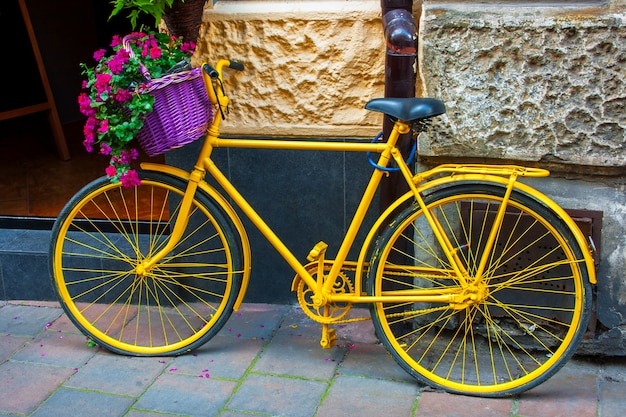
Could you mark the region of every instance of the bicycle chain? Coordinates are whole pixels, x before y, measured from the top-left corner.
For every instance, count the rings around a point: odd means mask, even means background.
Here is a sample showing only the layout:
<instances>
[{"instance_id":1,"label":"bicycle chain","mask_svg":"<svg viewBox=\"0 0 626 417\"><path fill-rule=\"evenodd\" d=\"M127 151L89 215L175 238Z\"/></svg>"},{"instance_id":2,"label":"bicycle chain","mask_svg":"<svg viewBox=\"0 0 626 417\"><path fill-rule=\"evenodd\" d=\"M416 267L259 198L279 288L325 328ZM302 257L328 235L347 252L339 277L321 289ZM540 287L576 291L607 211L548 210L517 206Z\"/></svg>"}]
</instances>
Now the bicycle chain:
<instances>
[{"instance_id":1,"label":"bicycle chain","mask_svg":"<svg viewBox=\"0 0 626 417\"><path fill-rule=\"evenodd\" d=\"M350 319L338 320L334 320L331 318L324 318L320 316L313 317L309 316L315 321L321 324L343 324L371 320L371 317L363 317ZM450 308L449 306L443 306L439 307L434 307L432 308L419 310L419 314L429 314L434 312L446 310ZM396 313L386 314L385 317L389 318L393 318L405 316L408 316L416 312L414 309L413 311L409 311Z\"/></svg>"},{"instance_id":2,"label":"bicycle chain","mask_svg":"<svg viewBox=\"0 0 626 417\"><path fill-rule=\"evenodd\" d=\"M313 314L303 309L306 315L313 320L321 324L334 325L351 323L371 320L371 317L364 317L348 319L334 319L331 317L324 317L317 314ZM419 310L419 314L428 314L439 311L449 309L449 306L442 306L440 307L435 307L427 309ZM406 316L413 314L416 311L410 311L408 312L392 313L385 316L391 318ZM404 272L393 272L394 275L403 276L411 276L410 272L402 273ZM356 267L347 266L342 270L347 271L356 271ZM433 280L442 277L438 275L432 275ZM350 279L344 275L344 278Z\"/></svg>"},{"instance_id":3,"label":"bicycle chain","mask_svg":"<svg viewBox=\"0 0 626 417\"><path fill-rule=\"evenodd\" d=\"M429 314L437 311L441 311L446 310L450 308L449 306L443 306L439 307L434 307L429 309L425 309L419 310L420 315L421 314ZM410 315L416 312L415 310L411 311L407 311L398 313L393 313L385 315L385 317L390 318L392 318L406 316Z\"/></svg>"}]
</instances>

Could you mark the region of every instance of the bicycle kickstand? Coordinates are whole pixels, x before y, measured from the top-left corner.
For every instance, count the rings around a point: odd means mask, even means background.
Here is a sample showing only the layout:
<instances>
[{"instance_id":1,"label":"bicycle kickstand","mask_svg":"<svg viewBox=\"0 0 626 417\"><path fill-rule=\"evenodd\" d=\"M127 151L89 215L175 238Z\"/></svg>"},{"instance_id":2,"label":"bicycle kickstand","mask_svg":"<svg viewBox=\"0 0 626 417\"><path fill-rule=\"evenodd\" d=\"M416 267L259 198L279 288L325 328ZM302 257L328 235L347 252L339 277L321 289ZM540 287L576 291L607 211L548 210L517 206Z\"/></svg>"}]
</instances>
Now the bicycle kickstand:
<instances>
[{"instance_id":1,"label":"bicycle kickstand","mask_svg":"<svg viewBox=\"0 0 626 417\"><path fill-rule=\"evenodd\" d=\"M336 342L336 328L329 328L329 324L322 324L322 334L320 344L323 349L330 349L335 346Z\"/></svg>"}]
</instances>

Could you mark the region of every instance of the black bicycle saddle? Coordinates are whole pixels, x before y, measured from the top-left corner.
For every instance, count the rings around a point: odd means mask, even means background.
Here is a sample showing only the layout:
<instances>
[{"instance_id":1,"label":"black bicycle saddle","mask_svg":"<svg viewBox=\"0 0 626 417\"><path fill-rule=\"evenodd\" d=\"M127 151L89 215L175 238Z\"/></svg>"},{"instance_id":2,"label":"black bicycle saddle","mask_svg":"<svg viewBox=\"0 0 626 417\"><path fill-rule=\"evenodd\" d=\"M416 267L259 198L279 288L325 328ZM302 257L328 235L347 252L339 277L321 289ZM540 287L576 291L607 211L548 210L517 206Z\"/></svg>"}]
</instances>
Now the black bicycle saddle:
<instances>
[{"instance_id":1,"label":"black bicycle saddle","mask_svg":"<svg viewBox=\"0 0 626 417\"><path fill-rule=\"evenodd\" d=\"M366 109L383 113L390 116L407 122L411 122L443 114L446 111L444 103L440 100L432 98L377 98L369 101L365 106Z\"/></svg>"}]
</instances>

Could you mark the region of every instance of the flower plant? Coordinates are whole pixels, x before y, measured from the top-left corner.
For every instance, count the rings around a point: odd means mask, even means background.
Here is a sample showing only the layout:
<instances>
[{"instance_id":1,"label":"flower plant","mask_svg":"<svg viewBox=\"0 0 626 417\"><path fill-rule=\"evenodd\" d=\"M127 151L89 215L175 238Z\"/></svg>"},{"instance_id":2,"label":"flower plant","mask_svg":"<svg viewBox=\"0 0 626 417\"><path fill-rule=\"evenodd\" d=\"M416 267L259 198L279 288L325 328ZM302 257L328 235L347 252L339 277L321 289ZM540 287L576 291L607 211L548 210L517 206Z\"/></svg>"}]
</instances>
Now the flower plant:
<instances>
[{"instance_id":1,"label":"flower plant","mask_svg":"<svg viewBox=\"0 0 626 417\"><path fill-rule=\"evenodd\" d=\"M112 183L121 182L124 187L130 187L141 184L137 172L131 168L131 162L137 158L139 153L132 141L143 125L146 115L153 110L154 97L144 91L150 79L159 78L169 73L189 68L189 60L195 49L195 44L176 38L164 33L134 32L124 38L114 36L111 45L112 53L107 54L107 50L101 49L94 53L95 66L81 65L85 79L83 83L83 89L78 98L81 113L88 117L83 130L85 138L83 144L88 152L96 151L110 157L110 164L105 170Z\"/></svg>"}]
</instances>

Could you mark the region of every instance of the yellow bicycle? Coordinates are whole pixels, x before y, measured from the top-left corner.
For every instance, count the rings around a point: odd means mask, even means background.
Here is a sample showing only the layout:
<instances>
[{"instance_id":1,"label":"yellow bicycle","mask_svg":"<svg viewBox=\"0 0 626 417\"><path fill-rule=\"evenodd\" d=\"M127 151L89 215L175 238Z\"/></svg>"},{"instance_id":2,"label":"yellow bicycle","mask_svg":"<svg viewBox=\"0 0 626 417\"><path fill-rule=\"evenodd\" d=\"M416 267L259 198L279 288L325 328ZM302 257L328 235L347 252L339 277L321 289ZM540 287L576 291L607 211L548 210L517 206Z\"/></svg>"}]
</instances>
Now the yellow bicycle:
<instances>
[{"instance_id":1,"label":"yellow bicycle","mask_svg":"<svg viewBox=\"0 0 626 417\"><path fill-rule=\"evenodd\" d=\"M596 280L589 243L566 212L542 193L518 181L519 177L547 177L547 170L509 165L442 165L414 176L396 145L399 135L424 129L429 119L446 112L442 101L425 98L380 98L367 102L366 109L383 113L396 121L387 141L347 142L219 138L219 128L229 101L222 84L223 68L244 69L240 63L222 60L213 68L205 64L204 79L216 112L192 172L153 163L142 164L141 185L128 190L103 178L86 185L63 209L53 229L50 256L53 283L65 312L79 329L102 346L119 353L141 356L182 354L200 346L216 334L242 302L250 275L251 253L245 229L233 206L239 207L296 272L292 287L304 312L322 325L321 346L331 348L335 341L334 325L348 321L347 314L354 304L368 303L378 338L403 369L424 383L456 393L494 397L515 394L540 384L556 372L574 352L585 331L590 314L591 286ZM326 259L326 243L314 245L305 263L298 260L210 158L213 149L219 147L314 151L367 152L376 156L373 172L335 259ZM382 178L393 162L410 189L385 210L370 229L355 260L347 258ZM215 180L221 191L204 181L207 174Z\"/></svg>"}]
</instances>

